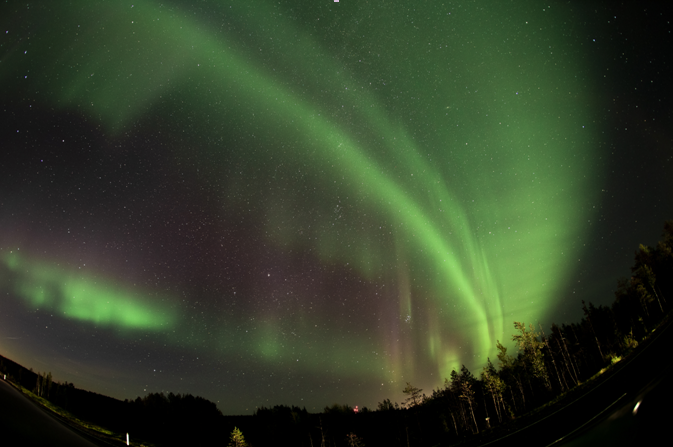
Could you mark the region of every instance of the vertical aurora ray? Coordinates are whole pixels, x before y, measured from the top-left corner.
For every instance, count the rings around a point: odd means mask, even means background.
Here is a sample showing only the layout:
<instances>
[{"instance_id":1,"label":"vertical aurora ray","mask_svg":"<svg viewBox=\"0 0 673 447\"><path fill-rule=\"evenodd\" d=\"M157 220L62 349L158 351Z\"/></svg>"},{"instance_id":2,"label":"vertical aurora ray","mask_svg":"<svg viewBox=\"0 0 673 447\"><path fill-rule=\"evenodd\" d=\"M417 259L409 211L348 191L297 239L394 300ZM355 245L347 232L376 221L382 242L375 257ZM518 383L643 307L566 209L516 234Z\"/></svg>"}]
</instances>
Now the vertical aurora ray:
<instances>
[{"instance_id":1,"label":"vertical aurora ray","mask_svg":"<svg viewBox=\"0 0 673 447\"><path fill-rule=\"evenodd\" d=\"M45 32L32 38L28 55L18 43L10 56L15 75L29 69L26 88L55 108L77 111L118 139L141 125L161 127L163 141L180 138L190 142L175 150L175 159L193 157L206 173L190 171L194 183L220 182L222 210L250 208L257 221L256 235L281 251L308 253L325 266L352 267L364 282L389 284L386 298L367 296L353 305L358 309L372 303L385 322L369 322L374 339L358 342L359 334L302 342L287 329L293 325L306 341L312 334L305 309L278 310L262 305L250 312L262 322L255 338L231 349L229 328L218 333L211 354L247 353L270 365L288 365L298 354L312 360L304 370L317 373L352 356L364 361L338 374L382 377L392 381L413 378L434 387L424 369L445 377L462 363L477 368L495 354L494 340L506 340L511 320L540 321L556 298L579 250L571 245L588 217L582 205L594 200L590 175L594 151L589 128L591 105L585 98L590 87L574 77L577 51L568 48L562 35L551 30L564 18L521 7L517 14L495 2L491 8L417 6L418 13L401 4L358 6L362 24L340 9L308 9L331 25L325 28L297 25L292 13L265 2L231 2L232 9L217 4L207 13L141 1L132 8L111 2L86 2L73 7L50 6L58 20L44 24ZM326 324L335 335L345 323L336 317ZM249 299L263 303L271 298L261 293ZM390 354L371 358L373 351ZM40 294L24 292L38 301ZM299 302L311 298L297 293Z\"/></svg>"}]
</instances>

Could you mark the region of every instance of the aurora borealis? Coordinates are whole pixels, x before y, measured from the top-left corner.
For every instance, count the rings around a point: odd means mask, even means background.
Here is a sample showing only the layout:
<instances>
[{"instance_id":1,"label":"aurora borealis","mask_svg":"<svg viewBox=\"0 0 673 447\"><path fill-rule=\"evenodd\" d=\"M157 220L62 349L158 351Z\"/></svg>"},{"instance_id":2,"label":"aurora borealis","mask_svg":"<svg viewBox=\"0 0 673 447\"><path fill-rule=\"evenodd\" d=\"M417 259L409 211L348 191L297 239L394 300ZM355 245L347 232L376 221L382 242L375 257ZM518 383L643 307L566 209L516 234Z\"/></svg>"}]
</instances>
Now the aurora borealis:
<instances>
[{"instance_id":1,"label":"aurora borealis","mask_svg":"<svg viewBox=\"0 0 673 447\"><path fill-rule=\"evenodd\" d=\"M28 367L51 370L55 379L123 399L161 390L197 394L216 402L225 414L250 413L259 405L292 404L316 411L335 402L373 407L384 398L398 399L406 381L429 391L463 363L477 374L489 356L495 358L495 340L509 341L513 321L563 323L581 318L581 300L610 303L617 277L627 275L637 243L653 243L673 209L671 172L670 55L656 52L671 40L669 17L662 12L555 2L382 2L282 1L121 2L76 1L5 4L1 7L0 82L3 87L0 240L0 351Z\"/></svg>"}]
</instances>

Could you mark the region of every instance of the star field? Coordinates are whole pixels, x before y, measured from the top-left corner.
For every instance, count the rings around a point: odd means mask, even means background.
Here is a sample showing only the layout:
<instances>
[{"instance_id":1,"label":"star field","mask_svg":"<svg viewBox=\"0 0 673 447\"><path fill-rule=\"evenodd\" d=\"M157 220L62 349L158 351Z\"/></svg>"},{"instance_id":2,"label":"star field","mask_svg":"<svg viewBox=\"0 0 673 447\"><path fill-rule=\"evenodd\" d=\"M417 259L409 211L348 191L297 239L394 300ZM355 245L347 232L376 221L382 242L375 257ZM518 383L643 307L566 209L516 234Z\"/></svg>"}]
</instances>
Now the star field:
<instances>
[{"instance_id":1,"label":"star field","mask_svg":"<svg viewBox=\"0 0 673 447\"><path fill-rule=\"evenodd\" d=\"M4 155L0 188L0 351L28 367L51 370L55 379L123 399L163 390L200 395L216 402L225 414L251 413L257 405L289 404L317 411L335 402L372 407L385 398L398 399L406 381L430 391L463 364L477 372L494 353L496 340L510 343L513 320L545 325L579 320L582 299L599 304L611 302L617 278L627 274L637 244L656 242L663 220L671 218L670 55L670 13L642 7L528 2L232 2L33 2L1 6L0 83L4 86L0 132Z\"/></svg>"}]
</instances>

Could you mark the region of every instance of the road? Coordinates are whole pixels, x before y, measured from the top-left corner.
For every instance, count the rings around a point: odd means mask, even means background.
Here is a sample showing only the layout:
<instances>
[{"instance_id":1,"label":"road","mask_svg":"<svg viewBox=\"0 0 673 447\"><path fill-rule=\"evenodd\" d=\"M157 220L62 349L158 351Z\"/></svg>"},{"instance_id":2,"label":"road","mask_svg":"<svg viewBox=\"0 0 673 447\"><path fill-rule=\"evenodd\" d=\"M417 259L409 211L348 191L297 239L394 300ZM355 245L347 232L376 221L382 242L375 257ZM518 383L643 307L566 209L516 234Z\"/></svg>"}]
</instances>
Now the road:
<instances>
[{"instance_id":1,"label":"road","mask_svg":"<svg viewBox=\"0 0 673 447\"><path fill-rule=\"evenodd\" d=\"M76 447L97 447L99 446L84 438L48 414L44 410L5 381L0 377L0 445L16 445L24 447L57 447L61 446Z\"/></svg>"},{"instance_id":2,"label":"road","mask_svg":"<svg viewBox=\"0 0 673 447\"><path fill-rule=\"evenodd\" d=\"M673 411L670 406L673 398L673 384L669 379L673 373L673 365L669 365L663 372L661 377L649 383L629 399L625 397L607 411L605 417L599 415L595 423L591 423L584 429L580 429L577 434L572 434L555 445L561 445L565 447L586 447L600 445L609 445L615 447L637 446L644 445L656 445L663 435L667 433Z\"/></svg>"}]
</instances>

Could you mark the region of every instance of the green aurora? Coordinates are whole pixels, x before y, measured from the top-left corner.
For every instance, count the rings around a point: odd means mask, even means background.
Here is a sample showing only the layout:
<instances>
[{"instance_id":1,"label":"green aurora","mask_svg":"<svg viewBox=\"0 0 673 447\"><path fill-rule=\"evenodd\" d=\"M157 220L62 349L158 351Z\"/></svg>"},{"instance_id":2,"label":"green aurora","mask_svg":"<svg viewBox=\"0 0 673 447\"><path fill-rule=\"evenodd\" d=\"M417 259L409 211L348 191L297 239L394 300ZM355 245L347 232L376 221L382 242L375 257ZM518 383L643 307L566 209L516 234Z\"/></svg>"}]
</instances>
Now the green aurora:
<instances>
[{"instance_id":1,"label":"green aurora","mask_svg":"<svg viewBox=\"0 0 673 447\"><path fill-rule=\"evenodd\" d=\"M356 325L296 287L287 306L275 306L264 286L244 298L250 305L246 313L227 313L217 304L193 326L188 309L176 299L146 290L137 292L110 273L105 286L72 270L52 268L37 255L3 256L5 272L13 278L14 291L29 308L51 307L70 319L133 330L162 332L168 343L215 357L241 357L278 371L293 368L301 373L365 378L390 383L393 390L409 379L431 388L463 363L476 369L495 356L495 340L509 341L512 321L547 322L583 252L579 243L600 191L593 180L596 156L594 106L582 51L566 33L569 11L560 6L541 8L539 2L446 4L391 2L325 4L302 8L261 1L216 2L206 11L176 3L75 1L40 4L53 19L39 21L40 32L5 47L0 82L9 83L26 72L22 87L37 103L82 117L112 140L121 141L146 129L160 129L145 144L164 153L188 183L215 191L217 209L255 221L256 244L269 244L278 253L312 256L323 268L349 272L366 284L377 285L380 296L368 296L363 289L350 298L348 315L359 314ZM237 338L235 327L248 319L255 320L250 338ZM214 303L233 299L229 292L210 292Z\"/></svg>"},{"instance_id":2,"label":"green aurora","mask_svg":"<svg viewBox=\"0 0 673 447\"><path fill-rule=\"evenodd\" d=\"M75 273L46 262L29 262L14 252L4 255L3 263L6 268L7 277L12 279L13 283L10 287L17 295L25 299L30 306L38 309L45 308L55 312L64 318L84 321L98 325L118 327L122 329L140 329L156 331L169 327L175 320L175 316L170 314L165 307L147 304L147 293L138 293L105 281Z\"/></svg>"}]
</instances>

